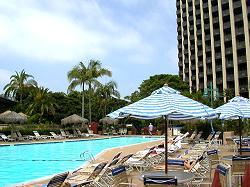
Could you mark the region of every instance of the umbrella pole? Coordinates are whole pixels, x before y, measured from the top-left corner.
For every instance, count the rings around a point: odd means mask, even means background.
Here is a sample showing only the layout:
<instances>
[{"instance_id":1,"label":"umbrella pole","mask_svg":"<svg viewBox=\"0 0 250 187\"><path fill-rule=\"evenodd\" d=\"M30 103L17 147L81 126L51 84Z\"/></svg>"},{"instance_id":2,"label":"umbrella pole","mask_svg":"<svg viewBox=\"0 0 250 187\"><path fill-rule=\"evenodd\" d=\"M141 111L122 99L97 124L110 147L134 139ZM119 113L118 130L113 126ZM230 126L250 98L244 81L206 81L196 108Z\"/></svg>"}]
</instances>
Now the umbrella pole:
<instances>
[{"instance_id":1,"label":"umbrella pole","mask_svg":"<svg viewBox=\"0 0 250 187\"><path fill-rule=\"evenodd\" d=\"M165 126L164 124L165 128L165 172L167 175L168 171L168 127L167 116L164 116L164 120Z\"/></svg>"},{"instance_id":2,"label":"umbrella pole","mask_svg":"<svg viewBox=\"0 0 250 187\"><path fill-rule=\"evenodd\" d=\"M242 137L242 132L241 125L242 127L241 123L241 119L239 116L239 123L240 137L240 156L242 153L242 149L241 151L242 147L242 139L241 141Z\"/></svg>"}]
</instances>

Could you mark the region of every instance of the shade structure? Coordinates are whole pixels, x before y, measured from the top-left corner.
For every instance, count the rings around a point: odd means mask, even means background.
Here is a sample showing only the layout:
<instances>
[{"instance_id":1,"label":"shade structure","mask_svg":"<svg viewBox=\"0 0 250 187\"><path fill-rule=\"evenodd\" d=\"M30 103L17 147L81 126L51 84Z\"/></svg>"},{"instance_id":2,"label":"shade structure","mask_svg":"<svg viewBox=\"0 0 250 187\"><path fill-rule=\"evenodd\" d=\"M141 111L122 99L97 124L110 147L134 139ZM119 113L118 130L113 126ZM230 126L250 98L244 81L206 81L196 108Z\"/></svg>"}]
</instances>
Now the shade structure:
<instances>
[{"instance_id":1,"label":"shade structure","mask_svg":"<svg viewBox=\"0 0 250 187\"><path fill-rule=\"evenodd\" d=\"M245 119L250 118L250 100L246 98L240 96L236 96L227 103L221 106L216 109L216 112L220 114L219 118L224 120L233 119L238 119L239 117Z\"/></svg>"},{"instance_id":2,"label":"shade structure","mask_svg":"<svg viewBox=\"0 0 250 187\"><path fill-rule=\"evenodd\" d=\"M26 123L27 121L27 117L21 115L13 111L7 111L1 114L0 115L0 121L2 121L6 123Z\"/></svg>"},{"instance_id":3,"label":"shade structure","mask_svg":"<svg viewBox=\"0 0 250 187\"><path fill-rule=\"evenodd\" d=\"M82 118L81 116L74 114L72 115L71 115L61 120L61 124L63 125L70 124L84 124L88 123L88 119Z\"/></svg>"},{"instance_id":4,"label":"shade structure","mask_svg":"<svg viewBox=\"0 0 250 187\"><path fill-rule=\"evenodd\" d=\"M242 132L241 125L241 119L249 119L250 117L250 100L246 98L240 96L236 96L227 103L221 106L216 109L216 112L220 114L219 119L226 120L240 119L239 120L240 138L240 151L241 149L241 130Z\"/></svg>"},{"instance_id":5,"label":"shade structure","mask_svg":"<svg viewBox=\"0 0 250 187\"><path fill-rule=\"evenodd\" d=\"M215 110L201 103L191 99L182 95L177 91L173 93L173 89L167 86L165 86L155 91L149 96L134 103L117 110L107 115L108 116L114 118L120 118L128 116L141 119L151 119L158 118L162 116L166 116L170 120L185 120L199 118L213 118L217 117Z\"/></svg>"},{"instance_id":6,"label":"shade structure","mask_svg":"<svg viewBox=\"0 0 250 187\"><path fill-rule=\"evenodd\" d=\"M120 120L109 117L105 117L101 119L100 118L99 122L105 124L113 125L114 123L114 125L119 123L117 122Z\"/></svg>"},{"instance_id":7,"label":"shade structure","mask_svg":"<svg viewBox=\"0 0 250 187\"><path fill-rule=\"evenodd\" d=\"M199 119L204 118L202 119L209 118L217 118L217 113L213 109L203 104L186 97L182 95L177 91L171 88L167 85L163 85L165 86L155 91L149 96L134 103L117 110L107 115L111 117L115 117L119 118L128 116L141 119L152 119L162 117L164 117L165 121L165 132L167 132L168 129L166 120L170 119L171 120L183 120L199 118ZM165 134L165 168L165 172L167 172L167 150L168 152L167 145L167 133Z\"/></svg>"}]
</instances>

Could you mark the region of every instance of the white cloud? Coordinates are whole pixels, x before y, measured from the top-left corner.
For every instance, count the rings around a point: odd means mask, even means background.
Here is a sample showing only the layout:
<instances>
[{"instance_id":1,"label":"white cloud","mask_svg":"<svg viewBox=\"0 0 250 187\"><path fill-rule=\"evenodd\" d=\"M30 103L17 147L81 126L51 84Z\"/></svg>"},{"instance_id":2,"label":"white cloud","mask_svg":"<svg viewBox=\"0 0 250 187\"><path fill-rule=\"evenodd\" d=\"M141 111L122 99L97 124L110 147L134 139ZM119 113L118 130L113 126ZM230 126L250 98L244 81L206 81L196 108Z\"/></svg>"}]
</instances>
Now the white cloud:
<instances>
[{"instance_id":1,"label":"white cloud","mask_svg":"<svg viewBox=\"0 0 250 187\"><path fill-rule=\"evenodd\" d=\"M140 34L133 29L112 21L112 19L108 17L94 1L82 1L78 2L79 6L72 6L66 7L70 4L65 1L59 6L60 10L54 8L62 1L53 1L52 5L46 4L50 8L45 10L37 3L40 1L0 1L0 6L6 10L0 13L0 48L5 49L4 53L16 54L46 63L64 62L70 62L75 61L87 56L102 57L108 54L112 54L113 49L130 50L136 53L138 50L140 56L141 46L144 48L148 45L142 38ZM76 19L68 14L74 12L80 16Z\"/></svg>"}]
</instances>

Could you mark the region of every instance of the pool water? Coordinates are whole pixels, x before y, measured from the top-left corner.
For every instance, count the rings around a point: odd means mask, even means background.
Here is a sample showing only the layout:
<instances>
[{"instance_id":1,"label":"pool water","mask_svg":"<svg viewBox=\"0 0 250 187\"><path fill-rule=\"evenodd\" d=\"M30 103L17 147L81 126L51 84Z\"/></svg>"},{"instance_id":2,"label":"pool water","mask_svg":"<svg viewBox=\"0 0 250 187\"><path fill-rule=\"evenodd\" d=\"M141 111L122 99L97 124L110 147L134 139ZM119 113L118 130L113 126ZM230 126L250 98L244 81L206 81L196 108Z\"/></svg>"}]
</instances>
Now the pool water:
<instances>
[{"instance_id":1,"label":"pool water","mask_svg":"<svg viewBox=\"0 0 250 187\"><path fill-rule=\"evenodd\" d=\"M122 146L139 143L147 142L159 139L157 138L129 137L124 137L120 138L114 138L94 140L84 141L63 142L57 143L35 144L26 145L10 146L4 146L0 147L0 186L5 186L22 182L51 175L65 171L71 170L75 169L84 163L80 158L80 154L86 151L90 151L94 155L98 154L104 149Z\"/></svg>"}]
</instances>

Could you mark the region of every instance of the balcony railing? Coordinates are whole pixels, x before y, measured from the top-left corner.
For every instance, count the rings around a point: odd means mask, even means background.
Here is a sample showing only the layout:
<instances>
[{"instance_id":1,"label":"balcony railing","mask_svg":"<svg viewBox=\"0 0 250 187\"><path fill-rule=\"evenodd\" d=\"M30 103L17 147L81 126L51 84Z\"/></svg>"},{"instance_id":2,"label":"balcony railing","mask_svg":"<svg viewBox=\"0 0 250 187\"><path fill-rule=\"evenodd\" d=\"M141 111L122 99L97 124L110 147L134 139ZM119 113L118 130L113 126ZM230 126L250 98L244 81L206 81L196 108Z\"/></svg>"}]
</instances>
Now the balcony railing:
<instances>
[{"instance_id":1,"label":"balcony railing","mask_svg":"<svg viewBox=\"0 0 250 187\"><path fill-rule=\"evenodd\" d=\"M226 22L225 24L224 22L224 27L225 29L230 28L231 28L230 22Z\"/></svg>"},{"instance_id":2,"label":"balcony railing","mask_svg":"<svg viewBox=\"0 0 250 187\"><path fill-rule=\"evenodd\" d=\"M242 1L237 1L233 3L234 8L241 8L242 7L241 2Z\"/></svg>"},{"instance_id":3,"label":"balcony railing","mask_svg":"<svg viewBox=\"0 0 250 187\"><path fill-rule=\"evenodd\" d=\"M220 47L221 45L222 44L218 41L219 42L215 42L214 46L216 47Z\"/></svg>"},{"instance_id":4,"label":"balcony railing","mask_svg":"<svg viewBox=\"0 0 250 187\"><path fill-rule=\"evenodd\" d=\"M226 54L232 54L232 48L226 48L225 50Z\"/></svg>"},{"instance_id":5,"label":"balcony railing","mask_svg":"<svg viewBox=\"0 0 250 187\"><path fill-rule=\"evenodd\" d=\"M230 14L229 10L225 10L224 12L223 10L223 16L229 16Z\"/></svg>"},{"instance_id":6,"label":"balcony railing","mask_svg":"<svg viewBox=\"0 0 250 187\"><path fill-rule=\"evenodd\" d=\"M205 24L204 28L206 29L204 30L209 30L210 29L210 25L209 24Z\"/></svg>"},{"instance_id":7,"label":"balcony railing","mask_svg":"<svg viewBox=\"0 0 250 187\"><path fill-rule=\"evenodd\" d=\"M216 54L215 57L217 59L221 59L221 54Z\"/></svg>"},{"instance_id":8,"label":"balcony railing","mask_svg":"<svg viewBox=\"0 0 250 187\"><path fill-rule=\"evenodd\" d=\"M204 17L203 15L204 19L205 19L209 18L209 14L208 13L204 13Z\"/></svg>"},{"instance_id":9,"label":"balcony railing","mask_svg":"<svg viewBox=\"0 0 250 187\"><path fill-rule=\"evenodd\" d=\"M206 35L205 38L206 41L211 40L211 36L210 35Z\"/></svg>"},{"instance_id":10,"label":"balcony railing","mask_svg":"<svg viewBox=\"0 0 250 187\"><path fill-rule=\"evenodd\" d=\"M247 76L247 71L239 71L238 75L239 73L239 78L246 78Z\"/></svg>"},{"instance_id":11,"label":"balcony railing","mask_svg":"<svg viewBox=\"0 0 250 187\"><path fill-rule=\"evenodd\" d=\"M247 85L242 85L240 89L240 92L248 92L248 90Z\"/></svg>"},{"instance_id":12,"label":"balcony railing","mask_svg":"<svg viewBox=\"0 0 250 187\"><path fill-rule=\"evenodd\" d=\"M207 74L210 75L212 74L212 69L207 69Z\"/></svg>"},{"instance_id":13,"label":"balcony railing","mask_svg":"<svg viewBox=\"0 0 250 187\"><path fill-rule=\"evenodd\" d=\"M212 61L211 58L207 58L207 62L209 65Z\"/></svg>"},{"instance_id":14,"label":"balcony railing","mask_svg":"<svg viewBox=\"0 0 250 187\"><path fill-rule=\"evenodd\" d=\"M238 28L240 29L236 29L236 35L243 35L244 33L244 32L243 28Z\"/></svg>"},{"instance_id":15,"label":"balcony railing","mask_svg":"<svg viewBox=\"0 0 250 187\"><path fill-rule=\"evenodd\" d=\"M217 78L216 81L217 84L222 84L223 82L222 78Z\"/></svg>"},{"instance_id":16,"label":"balcony railing","mask_svg":"<svg viewBox=\"0 0 250 187\"><path fill-rule=\"evenodd\" d=\"M228 75L227 77L227 81L234 81L234 76L232 75Z\"/></svg>"},{"instance_id":17,"label":"balcony railing","mask_svg":"<svg viewBox=\"0 0 250 187\"><path fill-rule=\"evenodd\" d=\"M222 66L217 66L216 69L216 71L222 71Z\"/></svg>"},{"instance_id":18,"label":"balcony railing","mask_svg":"<svg viewBox=\"0 0 250 187\"><path fill-rule=\"evenodd\" d=\"M217 12L218 11L218 7L217 6L213 6L215 7L212 7L212 12Z\"/></svg>"},{"instance_id":19,"label":"balcony railing","mask_svg":"<svg viewBox=\"0 0 250 187\"><path fill-rule=\"evenodd\" d=\"M234 67L234 65L232 61L228 61L226 64L226 68L227 67L229 68Z\"/></svg>"},{"instance_id":20,"label":"balcony railing","mask_svg":"<svg viewBox=\"0 0 250 187\"><path fill-rule=\"evenodd\" d=\"M241 43L237 43L237 47L238 49L242 49L245 48L245 43L243 42L239 42Z\"/></svg>"},{"instance_id":21,"label":"balcony railing","mask_svg":"<svg viewBox=\"0 0 250 187\"><path fill-rule=\"evenodd\" d=\"M214 32L215 35L219 35L220 34L220 30L219 29L215 29Z\"/></svg>"},{"instance_id":22,"label":"balcony railing","mask_svg":"<svg viewBox=\"0 0 250 187\"><path fill-rule=\"evenodd\" d=\"M227 4L228 2L228 0L222 0L222 4Z\"/></svg>"},{"instance_id":23,"label":"balcony railing","mask_svg":"<svg viewBox=\"0 0 250 187\"><path fill-rule=\"evenodd\" d=\"M230 35L225 35L224 38L225 41L231 41L232 39L231 35L229 34Z\"/></svg>"},{"instance_id":24,"label":"balcony railing","mask_svg":"<svg viewBox=\"0 0 250 187\"><path fill-rule=\"evenodd\" d=\"M237 22L244 20L243 19L242 15L236 15L234 18L236 23Z\"/></svg>"},{"instance_id":25,"label":"balcony railing","mask_svg":"<svg viewBox=\"0 0 250 187\"><path fill-rule=\"evenodd\" d=\"M242 64L247 62L245 57L238 57L238 64Z\"/></svg>"}]
</instances>

